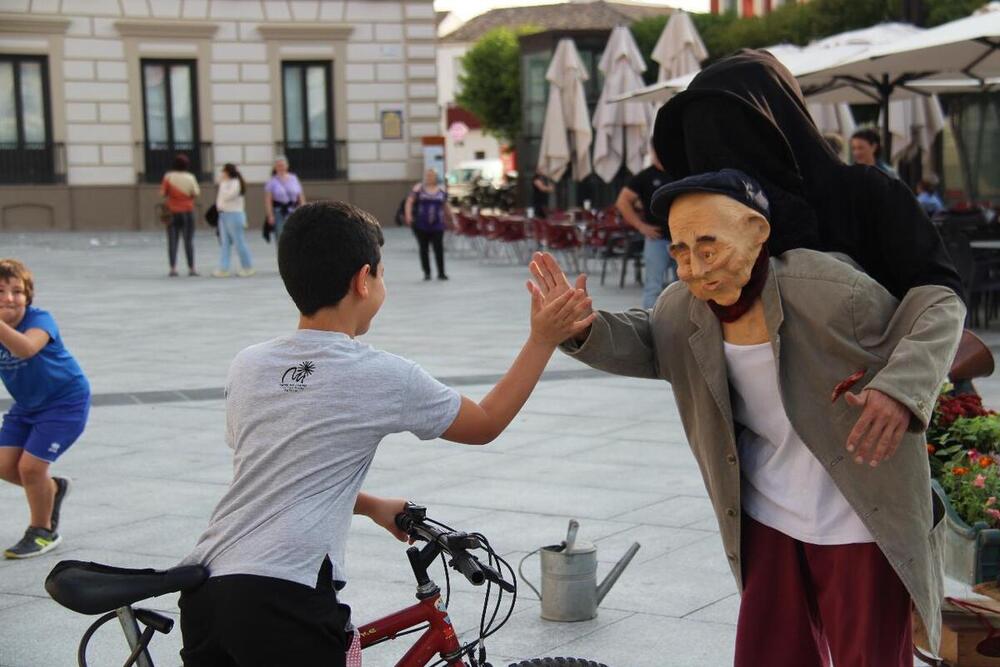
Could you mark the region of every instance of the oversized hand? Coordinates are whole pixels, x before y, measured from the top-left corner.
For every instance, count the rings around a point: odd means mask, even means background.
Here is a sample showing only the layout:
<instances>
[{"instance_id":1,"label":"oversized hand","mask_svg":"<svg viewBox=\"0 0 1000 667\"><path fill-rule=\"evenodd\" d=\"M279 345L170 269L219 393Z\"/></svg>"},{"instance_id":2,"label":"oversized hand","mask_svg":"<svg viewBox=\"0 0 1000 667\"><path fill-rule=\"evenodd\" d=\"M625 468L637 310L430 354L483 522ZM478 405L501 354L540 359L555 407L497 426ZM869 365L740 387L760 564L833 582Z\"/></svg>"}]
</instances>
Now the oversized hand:
<instances>
[{"instance_id":1,"label":"oversized hand","mask_svg":"<svg viewBox=\"0 0 1000 667\"><path fill-rule=\"evenodd\" d=\"M857 394L848 392L843 396L850 405L863 408L861 414L847 439L847 450L855 454L855 462L861 464L867 459L873 468L894 454L909 424L911 415L906 407L886 394L874 389L866 389Z\"/></svg>"},{"instance_id":2,"label":"oversized hand","mask_svg":"<svg viewBox=\"0 0 1000 667\"><path fill-rule=\"evenodd\" d=\"M548 303L560 297L566 293L576 290L580 292L585 299L577 302L578 309L574 312L578 321L583 320L590 312L590 306L591 302L588 296L586 286L586 274L581 274L577 277L575 287L570 282L556 260L549 252L536 252L529 266L536 283L532 289L533 299L536 292L542 303ZM586 325L574 333L573 337L580 341L586 340L589 335L590 327L593 318L590 318Z\"/></svg>"},{"instance_id":3,"label":"oversized hand","mask_svg":"<svg viewBox=\"0 0 1000 667\"><path fill-rule=\"evenodd\" d=\"M535 279L545 301L561 296L565 292L574 288L553 256L546 252L536 252L533 256L529 268ZM575 288L582 290L586 295L586 274L581 274L577 277Z\"/></svg>"}]
</instances>

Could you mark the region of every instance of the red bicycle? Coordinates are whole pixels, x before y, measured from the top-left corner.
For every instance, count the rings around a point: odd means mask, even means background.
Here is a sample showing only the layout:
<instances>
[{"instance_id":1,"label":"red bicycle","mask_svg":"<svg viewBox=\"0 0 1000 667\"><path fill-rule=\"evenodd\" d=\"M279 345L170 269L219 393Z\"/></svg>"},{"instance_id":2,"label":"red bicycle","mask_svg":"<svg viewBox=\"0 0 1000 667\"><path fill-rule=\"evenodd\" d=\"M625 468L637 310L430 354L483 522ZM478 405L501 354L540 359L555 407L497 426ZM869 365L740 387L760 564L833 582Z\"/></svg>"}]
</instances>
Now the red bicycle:
<instances>
[{"instance_id":1,"label":"red bicycle","mask_svg":"<svg viewBox=\"0 0 1000 667\"><path fill-rule=\"evenodd\" d=\"M485 640L501 629L511 617L517 597L517 580L513 569L492 547L483 534L461 532L428 518L424 507L410 504L396 518L397 526L415 540L426 542L422 547L410 546L406 553L416 581L417 604L356 628L362 649L410 634L423 631L415 643L397 663L395 667L492 667L487 660ZM46 578L45 589L55 601L73 611L90 615L103 614L85 631L78 648L78 666L87 667L86 654L88 643L98 629L115 618L119 620L131 651L123 667L154 667L147 648L155 632L170 633L174 620L149 609L134 609L132 605L152 597L197 588L208 578L208 571L203 566L184 566L163 570L117 568L96 563L67 560L57 564ZM448 614L451 586L448 567L456 570L475 586L486 586L478 636L465 644L460 641ZM597 662L576 658L548 657L522 661L508 667L608 667ZM440 558L444 567L446 582L444 598L441 590L429 576L428 568ZM504 593L508 593L509 605L503 618L498 621ZM486 556L485 564L475 554L481 550ZM495 590L496 594L490 614L490 604Z\"/></svg>"}]
</instances>

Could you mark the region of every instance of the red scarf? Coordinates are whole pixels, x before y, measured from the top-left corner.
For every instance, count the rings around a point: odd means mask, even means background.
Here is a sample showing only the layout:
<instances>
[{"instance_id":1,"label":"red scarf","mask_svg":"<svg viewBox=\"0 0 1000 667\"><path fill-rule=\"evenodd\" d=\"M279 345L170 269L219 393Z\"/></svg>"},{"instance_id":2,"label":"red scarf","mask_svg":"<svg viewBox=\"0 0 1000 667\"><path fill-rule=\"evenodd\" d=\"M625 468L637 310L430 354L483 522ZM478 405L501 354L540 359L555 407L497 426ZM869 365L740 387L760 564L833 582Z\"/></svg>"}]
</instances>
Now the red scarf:
<instances>
[{"instance_id":1,"label":"red scarf","mask_svg":"<svg viewBox=\"0 0 1000 667\"><path fill-rule=\"evenodd\" d=\"M751 307L761 294L767 279L769 268L769 256L766 244L763 244L754 265L749 280L743 287L737 302L727 306L720 305L711 300L706 301L709 307L720 321L724 323L731 323L742 317Z\"/></svg>"}]
</instances>

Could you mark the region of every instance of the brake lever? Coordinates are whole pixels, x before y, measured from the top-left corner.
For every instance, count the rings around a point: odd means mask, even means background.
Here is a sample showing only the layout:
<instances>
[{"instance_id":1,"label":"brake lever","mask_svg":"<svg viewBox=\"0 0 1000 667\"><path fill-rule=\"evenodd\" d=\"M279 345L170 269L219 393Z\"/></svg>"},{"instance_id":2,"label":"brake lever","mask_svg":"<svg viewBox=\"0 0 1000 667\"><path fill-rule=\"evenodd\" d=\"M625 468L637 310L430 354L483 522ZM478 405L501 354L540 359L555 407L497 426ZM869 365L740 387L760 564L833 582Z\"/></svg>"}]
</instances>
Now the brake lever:
<instances>
[{"instance_id":1,"label":"brake lever","mask_svg":"<svg viewBox=\"0 0 1000 667\"><path fill-rule=\"evenodd\" d=\"M480 562L479 565L488 580L489 580L505 591L513 594L515 591L515 587L504 579L497 569Z\"/></svg>"}]
</instances>

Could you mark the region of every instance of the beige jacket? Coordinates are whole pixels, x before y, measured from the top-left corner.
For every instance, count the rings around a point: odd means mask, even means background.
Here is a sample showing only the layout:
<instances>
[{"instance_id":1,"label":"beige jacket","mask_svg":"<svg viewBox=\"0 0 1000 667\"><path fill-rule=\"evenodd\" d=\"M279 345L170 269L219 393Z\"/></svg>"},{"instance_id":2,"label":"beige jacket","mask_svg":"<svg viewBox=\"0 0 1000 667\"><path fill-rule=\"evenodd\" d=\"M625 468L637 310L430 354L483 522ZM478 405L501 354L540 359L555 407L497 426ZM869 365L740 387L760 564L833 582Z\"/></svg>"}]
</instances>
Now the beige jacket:
<instances>
[{"instance_id":1,"label":"beige jacket","mask_svg":"<svg viewBox=\"0 0 1000 667\"><path fill-rule=\"evenodd\" d=\"M952 290L938 286L914 287L900 303L870 277L833 256L809 250L793 250L771 260L771 269L761 297L777 366L781 401L796 432L821 462L875 539L911 595L935 649L940 641L940 607L943 594L939 524L944 510L932 495L924 434L961 333L966 308ZM730 396L721 325L705 303L694 298L685 285L676 282L662 294L652 311L634 310L624 313L600 313L584 345L564 344L564 351L592 367L619 375L663 379L671 382L683 425L710 497L733 574L741 590L740 543L740 470ZM877 389L906 405L913 415L911 427L893 457L875 468L853 463L844 446L860 412L841 399L831 404L831 393L837 384L860 369L867 369L863 379L851 390Z\"/></svg>"}]
</instances>

